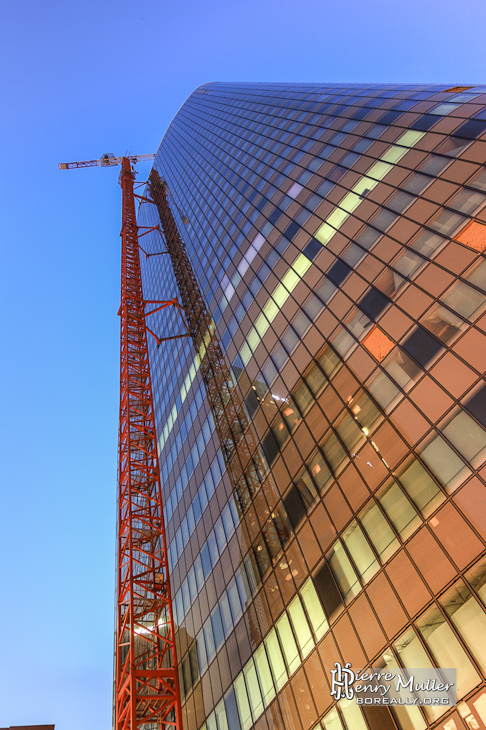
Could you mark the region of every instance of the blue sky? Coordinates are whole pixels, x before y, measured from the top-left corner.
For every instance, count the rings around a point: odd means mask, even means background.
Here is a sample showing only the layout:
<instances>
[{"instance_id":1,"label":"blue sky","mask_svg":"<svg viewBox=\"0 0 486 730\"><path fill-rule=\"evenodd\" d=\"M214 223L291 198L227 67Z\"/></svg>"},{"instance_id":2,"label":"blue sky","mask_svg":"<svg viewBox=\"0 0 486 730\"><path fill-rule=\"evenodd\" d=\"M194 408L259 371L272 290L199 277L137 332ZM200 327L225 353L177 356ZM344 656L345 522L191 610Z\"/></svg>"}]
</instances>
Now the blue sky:
<instances>
[{"instance_id":1,"label":"blue sky","mask_svg":"<svg viewBox=\"0 0 486 730\"><path fill-rule=\"evenodd\" d=\"M0 117L3 171L0 180L2 210L0 335L3 351L0 367L3 389L0 439L3 483L0 516L1 653L0 664L0 726L55 723L58 730L107 730L111 723L116 467L117 462L120 191L115 168L59 172L57 162L98 158L103 153L154 153L172 117L194 88L209 81L269 81L486 83L486 62L483 33L486 11L484 0L473 0L460 4L446 0L410 0L406 3L380 1L291 0L190 0L135 3L122 0L47 1L11 0L0 5L2 113ZM141 180L150 168L139 165Z\"/></svg>"}]
</instances>

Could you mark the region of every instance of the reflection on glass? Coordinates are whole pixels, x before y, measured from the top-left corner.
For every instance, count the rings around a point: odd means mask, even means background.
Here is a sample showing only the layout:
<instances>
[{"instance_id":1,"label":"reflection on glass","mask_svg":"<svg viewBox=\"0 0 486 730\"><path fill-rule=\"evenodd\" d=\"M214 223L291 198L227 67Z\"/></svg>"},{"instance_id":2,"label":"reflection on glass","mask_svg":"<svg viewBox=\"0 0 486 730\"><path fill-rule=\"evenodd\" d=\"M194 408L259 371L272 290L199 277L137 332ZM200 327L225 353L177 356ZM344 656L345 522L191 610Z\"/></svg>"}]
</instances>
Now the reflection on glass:
<instances>
[{"instance_id":1,"label":"reflection on glass","mask_svg":"<svg viewBox=\"0 0 486 730\"><path fill-rule=\"evenodd\" d=\"M399 706L398 704L390 706L393 715L400 729L401 730L425 730L427 724L418 706L408 705ZM393 674L395 669L400 668L392 651L390 649L387 653L383 654L378 661L374 662L375 667L389 672ZM390 691L389 696L393 698L394 694Z\"/></svg>"},{"instance_id":2,"label":"reflection on glass","mask_svg":"<svg viewBox=\"0 0 486 730\"><path fill-rule=\"evenodd\" d=\"M377 496L384 510L399 534L405 540L418 529L422 522L416 510L395 481L390 479L377 494Z\"/></svg>"},{"instance_id":3,"label":"reflection on glass","mask_svg":"<svg viewBox=\"0 0 486 730\"><path fill-rule=\"evenodd\" d=\"M486 431L473 419L465 412L465 411L457 409L452 417L445 426L441 426L441 430L448 439L469 463L475 468L482 464L486 455Z\"/></svg>"},{"instance_id":4,"label":"reflection on glass","mask_svg":"<svg viewBox=\"0 0 486 730\"><path fill-rule=\"evenodd\" d=\"M467 580L482 602L485 607L486 605L486 557L484 557L475 564L465 575Z\"/></svg>"},{"instance_id":5,"label":"reflection on glass","mask_svg":"<svg viewBox=\"0 0 486 730\"><path fill-rule=\"evenodd\" d=\"M486 614L463 581L459 580L441 597L440 602L458 632L484 672L486 668L486 643L479 638L486 636Z\"/></svg>"},{"instance_id":6,"label":"reflection on glass","mask_svg":"<svg viewBox=\"0 0 486 730\"><path fill-rule=\"evenodd\" d=\"M384 563L396 552L400 545L398 540L379 507L374 501L359 514L359 519L379 556Z\"/></svg>"},{"instance_id":7,"label":"reflection on glass","mask_svg":"<svg viewBox=\"0 0 486 730\"><path fill-rule=\"evenodd\" d=\"M357 576L343 547L339 540L327 554L326 558L330 565L345 601L349 600L359 593L361 589Z\"/></svg>"},{"instance_id":8,"label":"reflection on glass","mask_svg":"<svg viewBox=\"0 0 486 730\"><path fill-rule=\"evenodd\" d=\"M394 648L398 655L401 666L406 669L421 668L434 668L414 629L410 628L402 634L394 644ZM425 705L423 709L430 722L433 721L449 710L448 706L442 706ZM447 664L447 667L456 665L451 665Z\"/></svg>"},{"instance_id":9,"label":"reflection on glass","mask_svg":"<svg viewBox=\"0 0 486 730\"><path fill-rule=\"evenodd\" d=\"M456 489L468 475L469 471L460 458L450 447L440 435L433 435L417 447L417 451L424 462L438 480L446 489L450 493Z\"/></svg>"},{"instance_id":10,"label":"reflection on glass","mask_svg":"<svg viewBox=\"0 0 486 730\"><path fill-rule=\"evenodd\" d=\"M343 534L343 540L364 582L368 582L378 571L380 566L369 545L358 523L354 520L348 528Z\"/></svg>"},{"instance_id":11,"label":"reflection on glass","mask_svg":"<svg viewBox=\"0 0 486 730\"><path fill-rule=\"evenodd\" d=\"M401 469L396 473L396 477L423 515L426 518L445 500L445 496L438 486L417 459L411 457Z\"/></svg>"},{"instance_id":12,"label":"reflection on glass","mask_svg":"<svg viewBox=\"0 0 486 730\"><path fill-rule=\"evenodd\" d=\"M430 651L434 657L439 667L457 669L457 695L458 699L465 695L480 682L480 677L457 639L448 623L438 607L433 606L424 613L417 622L418 628Z\"/></svg>"}]
</instances>

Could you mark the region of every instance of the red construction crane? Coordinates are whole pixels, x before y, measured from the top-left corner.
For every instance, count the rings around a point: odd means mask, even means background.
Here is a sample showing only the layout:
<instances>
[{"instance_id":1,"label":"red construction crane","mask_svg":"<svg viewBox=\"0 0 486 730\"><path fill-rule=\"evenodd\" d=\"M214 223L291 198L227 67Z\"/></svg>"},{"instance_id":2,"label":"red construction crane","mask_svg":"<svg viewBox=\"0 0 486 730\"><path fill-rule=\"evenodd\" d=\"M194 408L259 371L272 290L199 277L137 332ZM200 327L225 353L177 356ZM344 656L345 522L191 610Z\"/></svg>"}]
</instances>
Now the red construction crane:
<instances>
[{"instance_id":1,"label":"red construction crane","mask_svg":"<svg viewBox=\"0 0 486 730\"><path fill-rule=\"evenodd\" d=\"M177 300L148 302L143 298L135 204L134 178L132 165L141 160L153 159L154 155L116 157L107 153L98 160L58 164L61 170L95 166L113 166L121 163L120 184L123 192L121 290L121 358L118 497L117 611L115 681L115 730L156 730L182 729L182 717L163 508L163 503L157 452L152 388L147 343L147 332L146 317L155 311L173 305L180 309ZM147 313L144 308L147 303L159 306Z\"/></svg>"}]
</instances>

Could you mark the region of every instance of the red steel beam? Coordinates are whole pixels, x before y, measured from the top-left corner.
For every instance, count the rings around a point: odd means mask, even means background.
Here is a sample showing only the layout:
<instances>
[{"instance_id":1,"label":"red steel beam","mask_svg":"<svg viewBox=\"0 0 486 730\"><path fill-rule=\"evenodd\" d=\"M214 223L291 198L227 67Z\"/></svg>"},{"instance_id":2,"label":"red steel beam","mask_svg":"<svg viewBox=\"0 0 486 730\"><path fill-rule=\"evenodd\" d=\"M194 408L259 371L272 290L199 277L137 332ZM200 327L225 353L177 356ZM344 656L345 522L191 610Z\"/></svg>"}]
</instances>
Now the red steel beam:
<instances>
[{"instance_id":1,"label":"red steel beam","mask_svg":"<svg viewBox=\"0 0 486 730\"><path fill-rule=\"evenodd\" d=\"M118 507L117 604L115 710L115 730L146 730L156 724L157 730L182 729L182 718L164 521L162 494L157 453L152 390L149 364L135 207L134 178L129 157L121 160L121 185L123 194L122 261L121 301L121 354Z\"/></svg>"}]
</instances>

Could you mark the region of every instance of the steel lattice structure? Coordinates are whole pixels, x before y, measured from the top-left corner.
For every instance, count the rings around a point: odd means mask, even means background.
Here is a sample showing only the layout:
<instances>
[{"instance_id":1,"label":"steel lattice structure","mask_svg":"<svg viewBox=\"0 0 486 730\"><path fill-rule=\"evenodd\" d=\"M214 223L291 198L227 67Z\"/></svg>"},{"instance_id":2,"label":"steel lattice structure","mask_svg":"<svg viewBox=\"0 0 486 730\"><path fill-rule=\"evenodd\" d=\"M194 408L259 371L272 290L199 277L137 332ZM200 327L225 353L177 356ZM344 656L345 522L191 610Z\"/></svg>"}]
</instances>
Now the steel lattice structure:
<instances>
[{"instance_id":1,"label":"steel lattice structure","mask_svg":"<svg viewBox=\"0 0 486 730\"><path fill-rule=\"evenodd\" d=\"M285 518L275 511L270 511L269 505L276 504L278 492L268 472L256 435L245 411L243 403L218 339L214 322L206 306L197 280L169 204L167 186L153 167L149 177L149 188L151 196L158 210L161 226L177 283L188 328L200 361L200 369L205 385L216 428L225 457L232 486L242 511L251 506L255 513L252 518L255 523L265 522L263 529L266 541L274 556L280 551L282 542L289 536ZM257 509L252 503L261 489L267 497L266 504L260 504L260 514L256 515Z\"/></svg>"},{"instance_id":2,"label":"steel lattice structure","mask_svg":"<svg viewBox=\"0 0 486 730\"><path fill-rule=\"evenodd\" d=\"M147 343L145 303L143 297L135 207L134 176L129 157L121 160L121 185L123 194L122 261L121 301L121 363L118 504L118 551L115 710L116 730L156 730L182 729L182 719L164 522L153 407L153 400Z\"/></svg>"}]
</instances>

